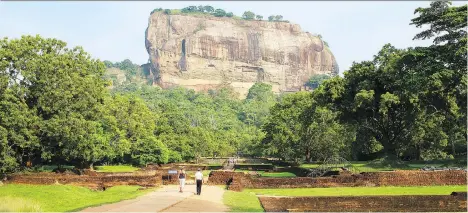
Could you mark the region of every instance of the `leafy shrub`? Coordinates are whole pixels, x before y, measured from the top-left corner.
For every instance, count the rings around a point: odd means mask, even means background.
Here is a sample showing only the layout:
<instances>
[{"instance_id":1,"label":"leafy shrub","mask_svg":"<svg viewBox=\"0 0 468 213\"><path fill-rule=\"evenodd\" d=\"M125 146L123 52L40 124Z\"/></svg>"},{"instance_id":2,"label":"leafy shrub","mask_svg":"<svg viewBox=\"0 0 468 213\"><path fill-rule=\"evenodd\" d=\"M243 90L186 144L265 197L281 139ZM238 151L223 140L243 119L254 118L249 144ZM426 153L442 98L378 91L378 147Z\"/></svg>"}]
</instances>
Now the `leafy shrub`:
<instances>
[{"instance_id":1,"label":"leafy shrub","mask_svg":"<svg viewBox=\"0 0 468 213\"><path fill-rule=\"evenodd\" d=\"M255 14L254 13L250 11L246 11L245 13L244 11L242 18L246 20L253 20L255 18Z\"/></svg>"},{"instance_id":2,"label":"leafy shrub","mask_svg":"<svg viewBox=\"0 0 468 213\"><path fill-rule=\"evenodd\" d=\"M227 14L226 13L224 10L220 9L216 9L214 13L212 14L216 17L223 17Z\"/></svg>"}]
</instances>

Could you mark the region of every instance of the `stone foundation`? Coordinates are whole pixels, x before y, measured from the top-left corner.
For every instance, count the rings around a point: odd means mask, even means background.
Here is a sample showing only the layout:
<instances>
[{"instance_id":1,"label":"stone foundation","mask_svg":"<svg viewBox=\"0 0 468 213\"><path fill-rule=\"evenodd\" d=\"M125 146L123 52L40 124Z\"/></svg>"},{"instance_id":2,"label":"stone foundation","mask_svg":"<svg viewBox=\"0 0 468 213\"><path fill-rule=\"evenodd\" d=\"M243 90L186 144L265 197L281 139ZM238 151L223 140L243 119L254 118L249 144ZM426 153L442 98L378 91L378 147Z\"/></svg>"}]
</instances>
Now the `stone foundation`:
<instances>
[{"instance_id":1,"label":"stone foundation","mask_svg":"<svg viewBox=\"0 0 468 213\"><path fill-rule=\"evenodd\" d=\"M358 196L336 197L272 197L262 196L258 198L266 212L467 212L466 192L464 197L461 195L433 195L429 196L425 195L399 196Z\"/></svg>"}]
</instances>

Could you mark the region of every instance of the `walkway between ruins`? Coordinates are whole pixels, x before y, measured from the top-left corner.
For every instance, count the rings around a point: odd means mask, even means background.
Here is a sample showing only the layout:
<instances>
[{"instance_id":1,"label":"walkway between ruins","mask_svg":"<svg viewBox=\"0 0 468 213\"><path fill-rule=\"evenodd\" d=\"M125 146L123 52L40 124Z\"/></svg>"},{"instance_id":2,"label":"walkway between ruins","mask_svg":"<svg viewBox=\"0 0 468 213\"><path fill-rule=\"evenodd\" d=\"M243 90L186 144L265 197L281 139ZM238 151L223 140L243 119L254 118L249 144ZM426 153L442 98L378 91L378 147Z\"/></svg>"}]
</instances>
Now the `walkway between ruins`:
<instances>
[{"instance_id":1,"label":"walkway between ruins","mask_svg":"<svg viewBox=\"0 0 468 213\"><path fill-rule=\"evenodd\" d=\"M81 212L227 212L229 209L222 202L224 191L221 187L204 185L202 188L202 192L201 196L195 195L196 189L196 185L186 185L183 193L178 193L178 185L165 185L153 192L146 194L135 199L122 201L117 203L102 205L102 206L86 208Z\"/></svg>"}]
</instances>

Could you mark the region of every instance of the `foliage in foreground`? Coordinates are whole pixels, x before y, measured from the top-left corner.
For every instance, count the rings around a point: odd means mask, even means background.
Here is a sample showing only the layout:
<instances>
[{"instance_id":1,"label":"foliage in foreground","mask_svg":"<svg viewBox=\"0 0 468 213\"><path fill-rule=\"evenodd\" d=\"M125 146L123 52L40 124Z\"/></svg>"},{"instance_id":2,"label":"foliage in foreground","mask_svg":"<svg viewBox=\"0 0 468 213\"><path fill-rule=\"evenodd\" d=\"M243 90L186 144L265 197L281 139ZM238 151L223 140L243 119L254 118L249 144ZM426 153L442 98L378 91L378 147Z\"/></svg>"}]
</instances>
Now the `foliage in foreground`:
<instances>
[{"instance_id":1,"label":"foliage in foreground","mask_svg":"<svg viewBox=\"0 0 468 213\"><path fill-rule=\"evenodd\" d=\"M4 58L0 64L0 173L18 171L28 165L56 164L60 167L64 165L74 165L80 168L90 168L96 163L130 164L142 166L151 163L161 163L186 161L196 159L202 156L227 156L243 150L247 153L253 153L262 134L259 130L276 98L271 91L271 86L261 83L250 89L248 98L242 101L237 99L230 89L223 89L205 94L181 88L163 90L145 85L127 84L114 87L112 93L105 87L110 85L104 76L105 65L122 68L132 76L138 67L126 60L121 63L101 62L93 59L80 48L68 49L65 42L54 39L46 39L39 36L24 36L20 39L0 39L0 58Z\"/></svg>"},{"instance_id":2,"label":"foliage in foreground","mask_svg":"<svg viewBox=\"0 0 468 213\"><path fill-rule=\"evenodd\" d=\"M14 210L17 205L22 206L23 201L31 201L32 206L27 205L24 209L25 210L40 208L43 212L59 212L78 211L84 208L101 204L117 202L126 199L132 199L149 191L147 190L138 190L139 186L118 186L112 187L104 191L93 191L87 188L68 185L34 185L8 184L0 187L0 201L7 199L13 203L0 202L0 210L3 208L7 208L10 210Z\"/></svg>"},{"instance_id":3,"label":"foliage in foreground","mask_svg":"<svg viewBox=\"0 0 468 213\"><path fill-rule=\"evenodd\" d=\"M230 208L231 212L264 212L259 200L255 194L253 193L245 192L225 191L223 198L223 203Z\"/></svg>"},{"instance_id":4,"label":"foliage in foreground","mask_svg":"<svg viewBox=\"0 0 468 213\"><path fill-rule=\"evenodd\" d=\"M306 188L284 189L246 189L242 192L246 193L252 192L260 195L283 196L367 196L390 195L449 195L453 192L457 192L466 191L466 186L462 185L458 186L426 186L404 187L342 187L320 188Z\"/></svg>"}]
</instances>

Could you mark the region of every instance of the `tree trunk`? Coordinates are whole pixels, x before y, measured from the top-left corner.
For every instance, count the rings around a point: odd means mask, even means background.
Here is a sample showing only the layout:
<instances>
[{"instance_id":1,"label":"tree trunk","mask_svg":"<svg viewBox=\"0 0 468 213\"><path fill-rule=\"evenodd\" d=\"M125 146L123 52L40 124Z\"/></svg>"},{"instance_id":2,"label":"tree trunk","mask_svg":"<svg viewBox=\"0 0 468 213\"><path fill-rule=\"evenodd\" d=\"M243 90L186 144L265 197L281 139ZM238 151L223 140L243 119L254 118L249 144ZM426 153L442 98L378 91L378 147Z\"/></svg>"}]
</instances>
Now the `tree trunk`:
<instances>
[{"instance_id":1,"label":"tree trunk","mask_svg":"<svg viewBox=\"0 0 468 213\"><path fill-rule=\"evenodd\" d=\"M452 139L451 141L452 155L455 156L456 154L455 146L455 142L453 141L456 141Z\"/></svg>"},{"instance_id":2,"label":"tree trunk","mask_svg":"<svg viewBox=\"0 0 468 213\"><path fill-rule=\"evenodd\" d=\"M306 151L306 157L305 155L306 159L306 162L309 163L311 158L311 154L310 149L307 148Z\"/></svg>"},{"instance_id":3,"label":"tree trunk","mask_svg":"<svg viewBox=\"0 0 468 213\"><path fill-rule=\"evenodd\" d=\"M416 156L417 160L420 160L421 158L421 149L419 145L415 148L417 149L417 153L416 154L418 155Z\"/></svg>"}]
</instances>

